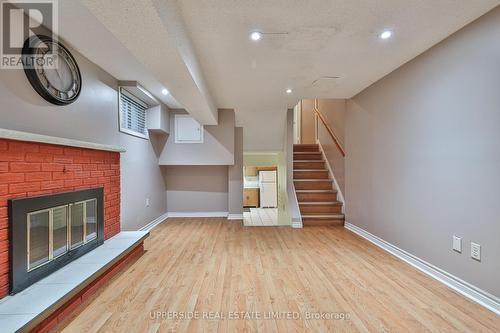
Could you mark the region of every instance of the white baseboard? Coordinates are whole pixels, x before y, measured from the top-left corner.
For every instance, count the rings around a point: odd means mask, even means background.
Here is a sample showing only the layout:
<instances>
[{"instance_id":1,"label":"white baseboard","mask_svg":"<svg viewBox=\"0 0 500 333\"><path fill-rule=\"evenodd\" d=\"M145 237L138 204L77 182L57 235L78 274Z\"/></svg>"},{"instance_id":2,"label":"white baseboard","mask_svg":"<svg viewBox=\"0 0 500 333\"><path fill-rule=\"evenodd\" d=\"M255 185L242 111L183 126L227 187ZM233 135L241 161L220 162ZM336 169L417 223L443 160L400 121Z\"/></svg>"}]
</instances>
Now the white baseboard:
<instances>
[{"instance_id":1,"label":"white baseboard","mask_svg":"<svg viewBox=\"0 0 500 333\"><path fill-rule=\"evenodd\" d=\"M293 221L292 219L291 227L294 228L303 228L303 224L302 221Z\"/></svg>"},{"instance_id":2,"label":"white baseboard","mask_svg":"<svg viewBox=\"0 0 500 333\"><path fill-rule=\"evenodd\" d=\"M227 217L228 220L243 220L243 214L228 214Z\"/></svg>"},{"instance_id":3,"label":"white baseboard","mask_svg":"<svg viewBox=\"0 0 500 333\"><path fill-rule=\"evenodd\" d=\"M167 219L168 215L168 213L165 213L163 214L154 220L139 229L139 231L149 231L151 230L159 224L163 222Z\"/></svg>"},{"instance_id":4,"label":"white baseboard","mask_svg":"<svg viewBox=\"0 0 500 333\"><path fill-rule=\"evenodd\" d=\"M346 222L344 227L346 228L409 264L426 274L446 285L459 293L499 315L500 315L500 298L490 294L433 265L403 250L357 226L350 223Z\"/></svg>"},{"instance_id":5,"label":"white baseboard","mask_svg":"<svg viewBox=\"0 0 500 333\"><path fill-rule=\"evenodd\" d=\"M182 218L191 217L191 218L196 217L228 217L228 212L168 212L168 217L170 218L174 218L174 217L178 218Z\"/></svg>"}]
</instances>

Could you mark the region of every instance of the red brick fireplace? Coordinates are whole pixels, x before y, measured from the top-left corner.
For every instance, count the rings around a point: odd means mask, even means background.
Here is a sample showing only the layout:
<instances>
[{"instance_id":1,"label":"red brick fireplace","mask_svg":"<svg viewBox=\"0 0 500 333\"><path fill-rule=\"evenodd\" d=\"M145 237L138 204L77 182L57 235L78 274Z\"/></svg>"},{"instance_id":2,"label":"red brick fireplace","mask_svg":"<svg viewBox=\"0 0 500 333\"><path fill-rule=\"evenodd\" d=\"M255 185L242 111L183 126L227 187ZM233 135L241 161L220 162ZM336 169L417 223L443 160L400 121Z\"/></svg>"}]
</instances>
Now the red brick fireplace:
<instances>
[{"instance_id":1,"label":"red brick fireplace","mask_svg":"<svg viewBox=\"0 0 500 333\"><path fill-rule=\"evenodd\" d=\"M100 187L104 187L104 235L106 240L120 232L120 153L108 151L64 146L52 144L39 143L0 139L0 299L9 293L9 252L8 199L20 198Z\"/></svg>"}]
</instances>

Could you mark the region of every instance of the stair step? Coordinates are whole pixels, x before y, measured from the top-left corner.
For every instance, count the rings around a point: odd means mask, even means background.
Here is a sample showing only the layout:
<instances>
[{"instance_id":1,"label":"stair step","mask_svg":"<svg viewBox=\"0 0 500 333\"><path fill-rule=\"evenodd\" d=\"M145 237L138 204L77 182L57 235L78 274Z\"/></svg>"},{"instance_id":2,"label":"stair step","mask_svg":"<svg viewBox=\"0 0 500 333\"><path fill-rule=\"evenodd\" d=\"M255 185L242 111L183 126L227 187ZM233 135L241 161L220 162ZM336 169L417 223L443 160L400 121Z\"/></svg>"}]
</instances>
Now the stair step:
<instances>
[{"instance_id":1,"label":"stair step","mask_svg":"<svg viewBox=\"0 0 500 333\"><path fill-rule=\"evenodd\" d=\"M321 189L319 190L296 190L297 193L337 193L337 190L335 189L321 190Z\"/></svg>"},{"instance_id":2,"label":"stair step","mask_svg":"<svg viewBox=\"0 0 500 333\"><path fill-rule=\"evenodd\" d=\"M344 225L345 216L342 214L333 214L315 215L307 214L302 216L302 221L304 226L331 226L335 225L342 226Z\"/></svg>"},{"instance_id":3,"label":"stair step","mask_svg":"<svg viewBox=\"0 0 500 333\"><path fill-rule=\"evenodd\" d=\"M299 180L294 180L294 184L296 189L299 190L327 190L332 189L332 180L326 179L301 179Z\"/></svg>"},{"instance_id":4,"label":"stair step","mask_svg":"<svg viewBox=\"0 0 500 333\"><path fill-rule=\"evenodd\" d=\"M337 191L335 190L297 190L296 193L299 203L304 202L315 202L336 201L337 199Z\"/></svg>"},{"instance_id":5,"label":"stair step","mask_svg":"<svg viewBox=\"0 0 500 333\"><path fill-rule=\"evenodd\" d=\"M293 149L294 152L319 152L319 146L316 144L294 144Z\"/></svg>"},{"instance_id":6,"label":"stair step","mask_svg":"<svg viewBox=\"0 0 500 333\"><path fill-rule=\"evenodd\" d=\"M294 179L328 179L329 177L328 170L324 170L318 169L317 170L313 169L297 169L299 170L294 170Z\"/></svg>"},{"instance_id":7,"label":"stair step","mask_svg":"<svg viewBox=\"0 0 500 333\"><path fill-rule=\"evenodd\" d=\"M297 169L325 169L325 162L320 160L301 160L299 161L295 161L293 162L293 166L294 170Z\"/></svg>"},{"instance_id":8,"label":"stair step","mask_svg":"<svg viewBox=\"0 0 500 333\"><path fill-rule=\"evenodd\" d=\"M339 214L342 212L342 206L343 206L342 202L335 201L333 202L299 202L299 206L301 214L306 215L319 215L330 214L334 213Z\"/></svg>"},{"instance_id":9,"label":"stair step","mask_svg":"<svg viewBox=\"0 0 500 333\"><path fill-rule=\"evenodd\" d=\"M323 160L323 157L321 153L319 152L294 152L294 160Z\"/></svg>"}]
</instances>

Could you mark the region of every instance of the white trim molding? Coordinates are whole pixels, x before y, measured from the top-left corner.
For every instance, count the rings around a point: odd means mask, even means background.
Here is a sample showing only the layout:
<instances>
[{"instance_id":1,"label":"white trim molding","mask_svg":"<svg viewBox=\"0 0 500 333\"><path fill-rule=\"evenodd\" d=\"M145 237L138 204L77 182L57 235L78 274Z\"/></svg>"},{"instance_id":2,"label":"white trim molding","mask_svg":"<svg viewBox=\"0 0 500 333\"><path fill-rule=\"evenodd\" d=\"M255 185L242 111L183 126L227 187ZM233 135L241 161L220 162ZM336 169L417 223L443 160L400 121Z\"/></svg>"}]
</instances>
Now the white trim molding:
<instances>
[{"instance_id":1,"label":"white trim molding","mask_svg":"<svg viewBox=\"0 0 500 333\"><path fill-rule=\"evenodd\" d=\"M364 238L379 247L388 252L426 274L442 283L466 297L488 309L499 315L500 315L500 299L497 297L488 293L473 285L409 253L378 237L359 227L347 222L345 224L345 228Z\"/></svg>"},{"instance_id":2,"label":"white trim molding","mask_svg":"<svg viewBox=\"0 0 500 333\"><path fill-rule=\"evenodd\" d=\"M303 228L303 224L301 220L297 221L296 220L292 220L291 227L294 228L299 228L297 229Z\"/></svg>"},{"instance_id":3,"label":"white trim molding","mask_svg":"<svg viewBox=\"0 0 500 333\"><path fill-rule=\"evenodd\" d=\"M0 128L0 138L21 141L33 142L50 144L83 148L116 152L125 152L125 149L121 148L121 147L102 144L83 141L59 137L43 135L39 134L19 131Z\"/></svg>"},{"instance_id":4,"label":"white trim molding","mask_svg":"<svg viewBox=\"0 0 500 333\"><path fill-rule=\"evenodd\" d=\"M243 214L228 214L227 217L228 220L243 220Z\"/></svg>"},{"instance_id":5,"label":"white trim molding","mask_svg":"<svg viewBox=\"0 0 500 333\"><path fill-rule=\"evenodd\" d=\"M139 229L139 231L149 231L161 223L167 220L168 217L168 213L165 213L160 216Z\"/></svg>"},{"instance_id":6,"label":"white trim molding","mask_svg":"<svg viewBox=\"0 0 500 333\"><path fill-rule=\"evenodd\" d=\"M228 217L228 212L168 212L168 217L171 218L188 218L201 217L199 218L206 217Z\"/></svg>"}]
</instances>

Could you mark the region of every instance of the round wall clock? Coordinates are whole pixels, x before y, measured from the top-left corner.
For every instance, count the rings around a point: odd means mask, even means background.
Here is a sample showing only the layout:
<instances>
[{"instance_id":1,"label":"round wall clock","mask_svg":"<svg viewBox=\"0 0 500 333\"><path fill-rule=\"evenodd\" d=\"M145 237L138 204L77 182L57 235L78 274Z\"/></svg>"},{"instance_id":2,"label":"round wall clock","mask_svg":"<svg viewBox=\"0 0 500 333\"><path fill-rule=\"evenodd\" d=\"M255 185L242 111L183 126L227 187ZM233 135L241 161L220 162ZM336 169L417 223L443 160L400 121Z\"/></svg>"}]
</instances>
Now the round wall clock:
<instances>
[{"instance_id":1,"label":"round wall clock","mask_svg":"<svg viewBox=\"0 0 500 333\"><path fill-rule=\"evenodd\" d=\"M29 81L37 93L46 100L51 103L58 105L66 105L72 103L77 99L80 93L82 85L82 81L80 71L74 58L68 50L60 43L47 36L41 35L35 35L25 41L23 49L23 58L31 61L23 61L24 69L26 75ZM38 59L38 61L33 61L33 59Z\"/></svg>"}]
</instances>

